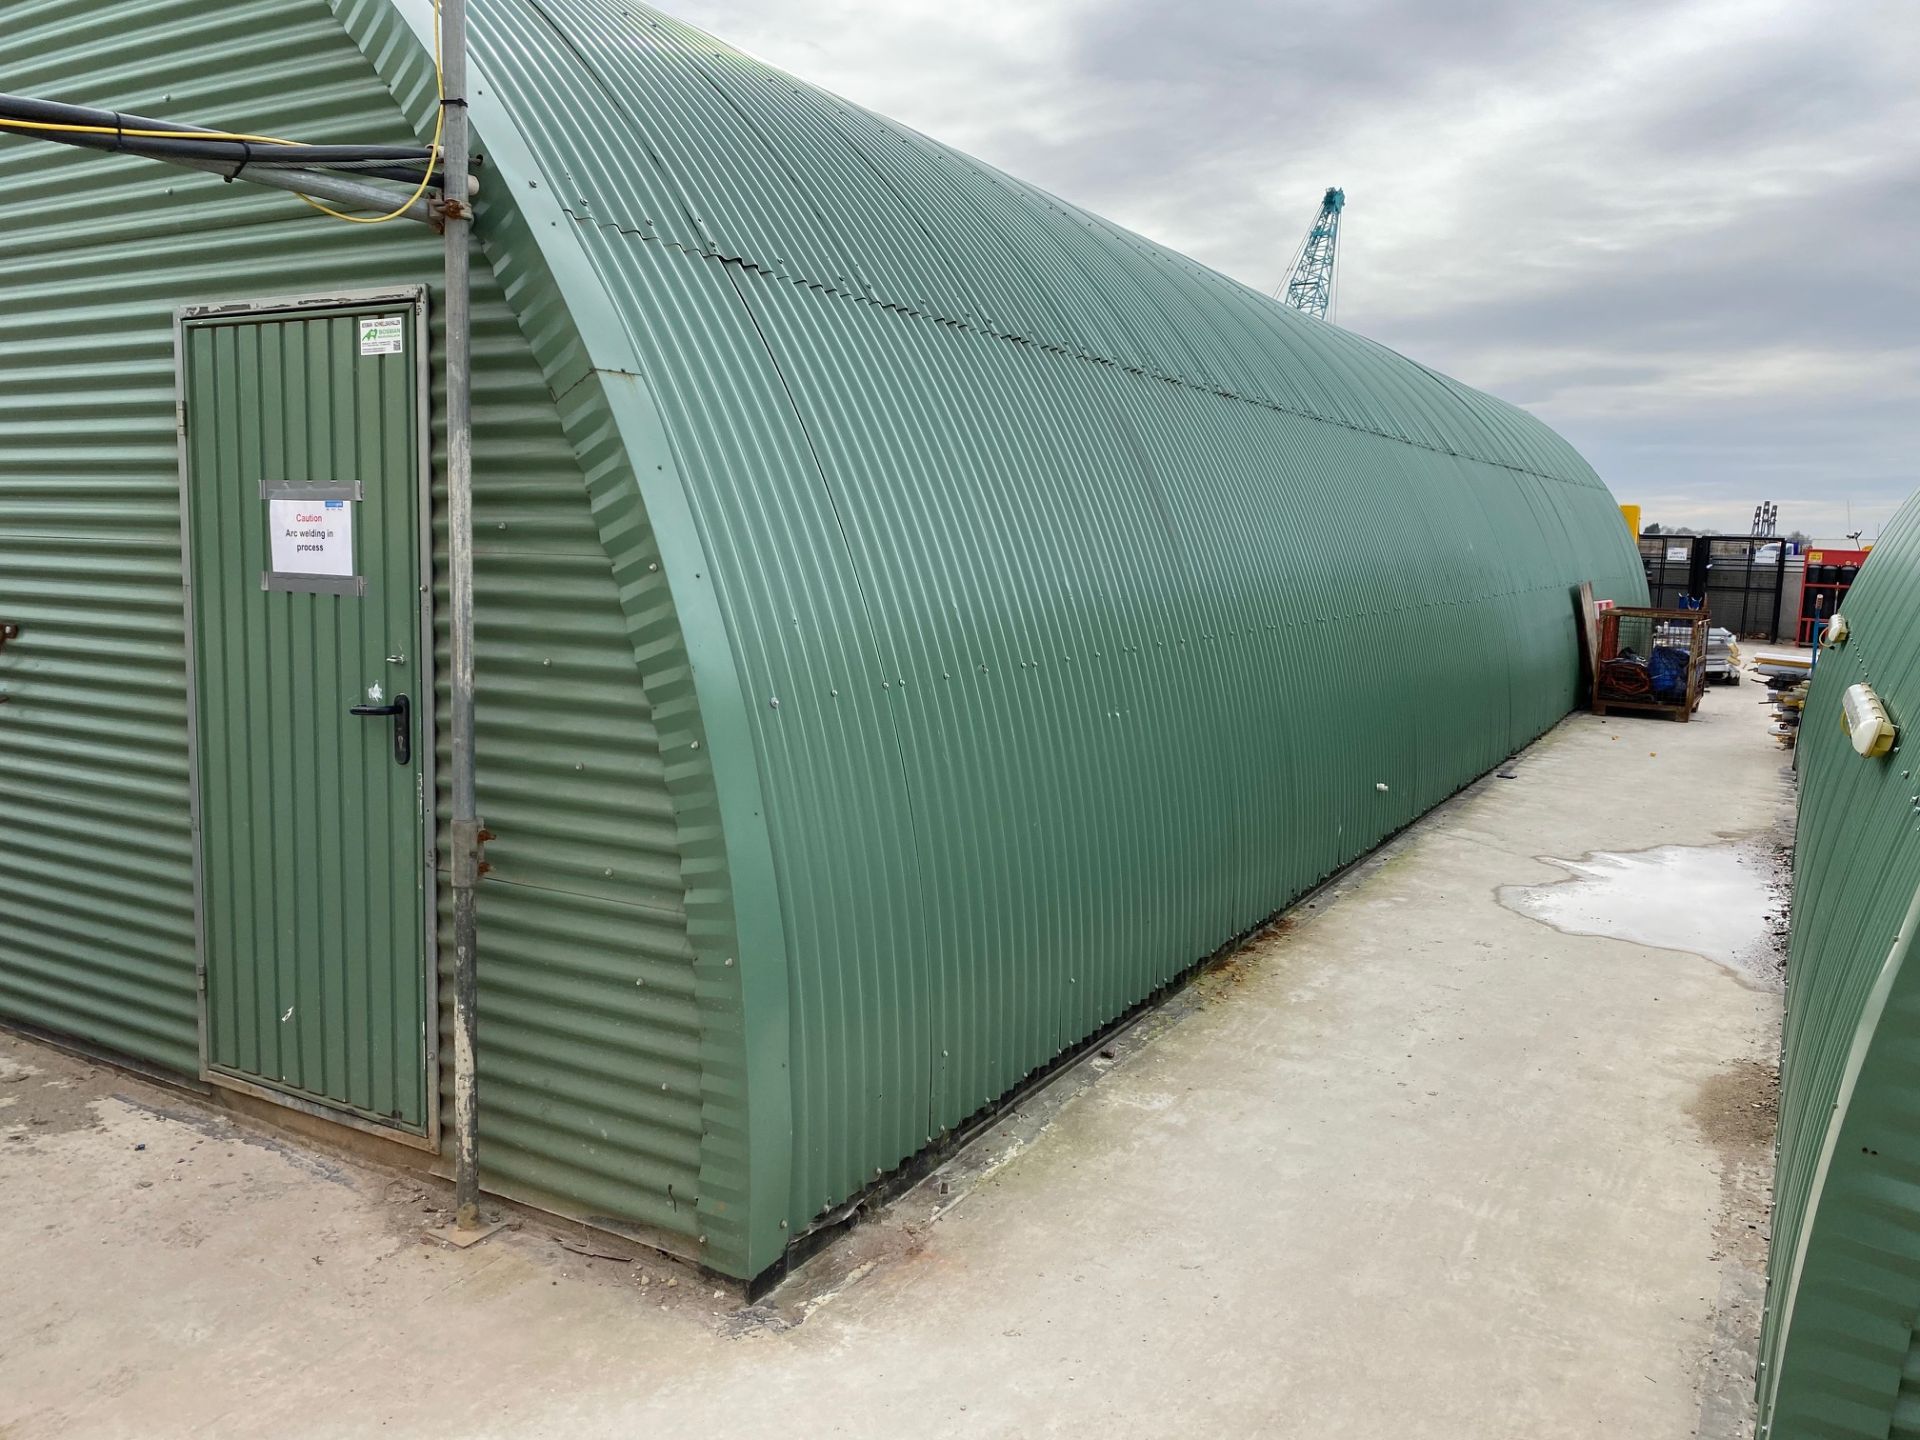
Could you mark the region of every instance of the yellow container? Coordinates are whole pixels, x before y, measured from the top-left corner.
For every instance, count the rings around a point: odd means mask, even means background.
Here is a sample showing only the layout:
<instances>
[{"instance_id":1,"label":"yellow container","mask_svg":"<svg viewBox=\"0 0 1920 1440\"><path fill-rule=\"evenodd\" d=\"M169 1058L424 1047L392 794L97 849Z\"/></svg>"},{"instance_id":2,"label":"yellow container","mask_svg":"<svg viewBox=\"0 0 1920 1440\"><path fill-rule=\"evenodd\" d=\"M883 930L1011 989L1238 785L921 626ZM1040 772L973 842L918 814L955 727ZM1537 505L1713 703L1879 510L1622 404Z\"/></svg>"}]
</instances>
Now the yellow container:
<instances>
[{"instance_id":1,"label":"yellow container","mask_svg":"<svg viewBox=\"0 0 1920 1440\"><path fill-rule=\"evenodd\" d=\"M1621 504L1619 508L1631 533L1637 537L1641 532L1641 507L1636 504Z\"/></svg>"}]
</instances>

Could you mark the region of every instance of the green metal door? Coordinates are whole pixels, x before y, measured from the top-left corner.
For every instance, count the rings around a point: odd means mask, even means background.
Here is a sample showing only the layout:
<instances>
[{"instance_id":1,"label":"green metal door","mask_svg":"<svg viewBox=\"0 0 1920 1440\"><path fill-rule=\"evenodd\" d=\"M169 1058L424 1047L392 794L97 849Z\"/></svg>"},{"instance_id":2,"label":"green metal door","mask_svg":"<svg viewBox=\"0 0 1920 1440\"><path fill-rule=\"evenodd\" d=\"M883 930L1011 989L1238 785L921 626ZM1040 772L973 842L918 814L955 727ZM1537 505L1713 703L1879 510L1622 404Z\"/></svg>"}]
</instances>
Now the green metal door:
<instances>
[{"instance_id":1,"label":"green metal door","mask_svg":"<svg viewBox=\"0 0 1920 1440\"><path fill-rule=\"evenodd\" d=\"M207 1077L303 1107L422 1135L430 1133L430 981L431 649L423 644L422 399L417 297L380 304L299 309L183 312L179 327L185 554L193 670L197 867Z\"/></svg>"}]
</instances>

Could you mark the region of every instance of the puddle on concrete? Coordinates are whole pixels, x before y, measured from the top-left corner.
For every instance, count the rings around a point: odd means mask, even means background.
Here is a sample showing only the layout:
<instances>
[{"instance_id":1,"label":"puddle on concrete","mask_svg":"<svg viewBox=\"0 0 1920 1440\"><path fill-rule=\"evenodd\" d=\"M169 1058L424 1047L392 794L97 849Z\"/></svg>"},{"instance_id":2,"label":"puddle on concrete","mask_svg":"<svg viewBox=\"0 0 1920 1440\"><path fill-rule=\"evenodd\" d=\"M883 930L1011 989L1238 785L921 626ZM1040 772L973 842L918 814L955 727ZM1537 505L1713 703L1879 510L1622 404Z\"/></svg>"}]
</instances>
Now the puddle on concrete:
<instances>
[{"instance_id":1,"label":"puddle on concrete","mask_svg":"<svg viewBox=\"0 0 1920 1440\"><path fill-rule=\"evenodd\" d=\"M1571 878L1538 886L1502 886L1498 899L1509 908L1571 934L1600 936L1700 955L1750 979L1772 981L1778 969L1772 913L1779 908L1766 859L1749 848L1668 846L1637 852L1597 852L1579 861L1542 857L1568 870Z\"/></svg>"}]
</instances>

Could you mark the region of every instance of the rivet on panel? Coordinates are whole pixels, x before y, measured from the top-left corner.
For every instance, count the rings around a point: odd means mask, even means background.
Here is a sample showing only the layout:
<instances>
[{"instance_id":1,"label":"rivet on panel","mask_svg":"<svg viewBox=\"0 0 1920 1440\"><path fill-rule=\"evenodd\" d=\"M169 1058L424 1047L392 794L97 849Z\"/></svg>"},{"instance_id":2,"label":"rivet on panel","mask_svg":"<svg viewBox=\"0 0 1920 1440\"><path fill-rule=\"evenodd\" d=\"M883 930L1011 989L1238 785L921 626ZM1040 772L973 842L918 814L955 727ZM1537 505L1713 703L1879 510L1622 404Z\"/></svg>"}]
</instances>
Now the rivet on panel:
<instances>
[{"instance_id":1,"label":"rivet on panel","mask_svg":"<svg viewBox=\"0 0 1920 1440\"><path fill-rule=\"evenodd\" d=\"M780 707L780 700L776 697L770 697L769 706L776 709Z\"/></svg>"},{"instance_id":2,"label":"rivet on panel","mask_svg":"<svg viewBox=\"0 0 1920 1440\"><path fill-rule=\"evenodd\" d=\"M734 963L734 957L728 956L723 962L726 967L731 967Z\"/></svg>"},{"instance_id":3,"label":"rivet on panel","mask_svg":"<svg viewBox=\"0 0 1920 1440\"><path fill-rule=\"evenodd\" d=\"M691 742L691 749L696 750L700 748L700 740L695 740Z\"/></svg>"},{"instance_id":4,"label":"rivet on panel","mask_svg":"<svg viewBox=\"0 0 1920 1440\"><path fill-rule=\"evenodd\" d=\"M657 571L659 567L657 563L649 563L649 571Z\"/></svg>"}]
</instances>

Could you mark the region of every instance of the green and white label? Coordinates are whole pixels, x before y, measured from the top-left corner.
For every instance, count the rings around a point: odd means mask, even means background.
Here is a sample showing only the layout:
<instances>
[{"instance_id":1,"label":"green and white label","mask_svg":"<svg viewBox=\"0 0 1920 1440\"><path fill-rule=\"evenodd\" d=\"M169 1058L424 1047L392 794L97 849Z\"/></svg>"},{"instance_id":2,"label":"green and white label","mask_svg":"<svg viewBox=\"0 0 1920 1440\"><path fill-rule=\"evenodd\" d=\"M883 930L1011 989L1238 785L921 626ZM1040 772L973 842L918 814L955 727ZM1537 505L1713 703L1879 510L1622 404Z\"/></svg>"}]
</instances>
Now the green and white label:
<instances>
[{"instance_id":1,"label":"green and white label","mask_svg":"<svg viewBox=\"0 0 1920 1440\"><path fill-rule=\"evenodd\" d=\"M403 353L403 316L388 316L364 317L359 321L359 353L363 357Z\"/></svg>"}]
</instances>

